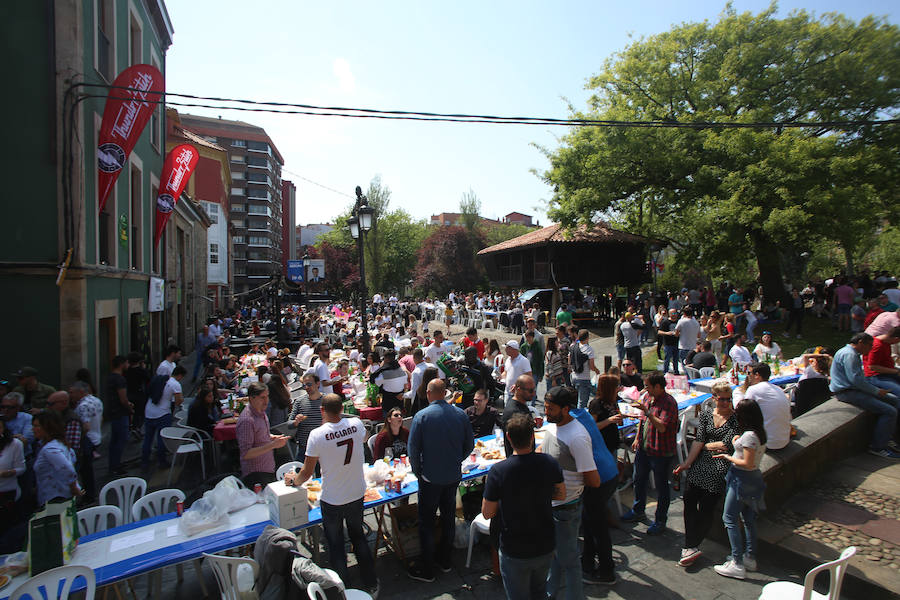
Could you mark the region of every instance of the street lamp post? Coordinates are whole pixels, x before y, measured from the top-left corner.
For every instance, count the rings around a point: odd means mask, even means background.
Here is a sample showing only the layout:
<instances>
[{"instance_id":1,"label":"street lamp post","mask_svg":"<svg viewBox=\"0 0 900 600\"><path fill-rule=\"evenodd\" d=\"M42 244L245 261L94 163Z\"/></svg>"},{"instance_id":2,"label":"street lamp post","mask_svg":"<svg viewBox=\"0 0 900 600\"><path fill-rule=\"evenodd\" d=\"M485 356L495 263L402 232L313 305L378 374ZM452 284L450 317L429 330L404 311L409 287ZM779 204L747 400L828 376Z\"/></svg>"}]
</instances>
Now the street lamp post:
<instances>
[{"instance_id":1,"label":"street lamp post","mask_svg":"<svg viewBox=\"0 0 900 600\"><path fill-rule=\"evenodd\" d=\"M304 290L306 298L307 305L309 305L308 273L311 260L307 250L302 258L302 262L304 271Z\"/></svg>"},{"instance_id":2,"label":"street lamp post","mask_svg":"<svg viewBox=\"0 0 900 600\"><path fill-rule=\"evenodd\" d=\"M367 355L370 350L366 311L367 293L365 280L364 259L364 248L363 244L364 234L370 230L372 225L374 210L368 206L368 200L362 193L361 187L356 186L356 201L348 225L351 235L357 242L360 277L360 321L362 332L362 351Z\"/></svg>"}]
</instances>

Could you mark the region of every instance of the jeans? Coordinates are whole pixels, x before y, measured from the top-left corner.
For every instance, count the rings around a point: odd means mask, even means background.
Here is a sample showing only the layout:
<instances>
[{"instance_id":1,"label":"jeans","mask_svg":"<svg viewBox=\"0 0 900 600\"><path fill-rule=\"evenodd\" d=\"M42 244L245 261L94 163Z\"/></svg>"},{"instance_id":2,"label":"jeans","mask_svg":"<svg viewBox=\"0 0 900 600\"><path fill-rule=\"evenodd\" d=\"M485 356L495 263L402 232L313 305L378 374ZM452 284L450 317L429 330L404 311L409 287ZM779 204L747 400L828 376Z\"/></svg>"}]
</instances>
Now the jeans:
<instances>
[{"instance_id":1,"label":"jeans","mask_svg":"<svg viewBox=\"0 0 900 600\"><path fill-rule=\"evenodd\" d=\"M879 450L886 448L896 427L896 423L898 411L898 400L889 396L880 399L876 396L855 390L846 390L835 393L835 397L840 401L850 404L877 415L877 419L871 445L874 449Z\"/></svg>"},{"instance_id":2,"label":"jeans","mask_svg":"<svg viewBox=\"0 0 900 600\"><path fill-rule=\"evenodd\" d=\"M577 379L573 378L572 382L578 397L578 408L585 408L590 401L593 391L593 386L590 379Z\"/></svg>"},{"instance_id":3,"label":"jeans","mask_svg":"<svg viewBox=\"0 0 900 600\"><path fill-rule=\"evenodd\" d=\"M697 548L708 534L713 524L715 515L713 511L722 494L712 492L688 483L684 494L683 503L685 531L684 548Z\"/></svg>"},{"instance_id":4,"label":"jeans","mask_svg":"<svg viewBox=\"0 0 900 600\"><path fill-rule=\"evenodd\" d=\"M424 573L433 575L433 566L435 559L442 565L449 564L455 530L456 494L459 482L443 485L437 485L419 478L418 505L419 529L421 552L421 567ZM441 538L440 545L435 551L434 530L432 525L438 510L440 511Z\"/></svg>"},{"instance_id":5,"label":"jeans","mask_svg":"<svg viewBox=\"0 0 900 600\"><path fill-rule=\"evenodd\" d=\"M633 506L633 511L638 514L644 513L647 499L647 485L651 472L653 475L657 492L657 504L655 522L665 525L667 521L667 514L670 502L669 483L668 479L672 457L660 457L647 455L643 448L639 448L635 454L634 461L634 471L633 480L635 500Z\"/></svg>"},{"instance_id":6,"label":"jeans","mask_svg":"<svg viewBox=\"0 0 900 600\"><path fill-rule=\"evenodd\" d=\"M869 377L867 377L868 382L880 389L884 389L900 399L900 378L886 374Z\"/></svg>"},{"instance_id":7,"label":"jeans","mask_svg":"<svg viewBox=\"0 0 900 600\"><path fill-rule=\"evenodd\" d=\"M120 469L121 465L121 459L129 434L129 427L130 417L126 415L114 418L110 421L111 431L109 451L109 470L112 472Z\"/></svg>"},{"instance_id":8,"label":"jeans","mask_svg":"<svg viewBox=\"0 0 900 600\"><path fill-rule=\"evenodd\" d=\"M367 587L372 587L378 582L374 567L374 560L363 530L363 498L343 505L333 505L320 501L323 527L329 554L329 563L345 583L348 581L347 562L343 533L345 524L360 569L363 582Z\"/></svg>"},{"instance_id":9,"label":"jeans","mask_svg":"<svg viewBox=\"0 0 900 600\"><path fill-rule=\"evenodd\" d=\"M758 321L751 321L753 322L748 322L746 327L747 343L751 343L755 341L754 330L758 323Z\"/></svg>"},{"instance_id":10,"label":"jeans","mask_svg":"<svg viewBox=\"0 0 900 600\"><path fill-rule=\"evenodd\" d=\"M690 352L690 349L684 349L678 348L678 357L677 361L679 365L684 365L685 360Z\"/></svg>"},{"instance_id":11,"label":"jeans","mask_svg":"<svg viewBox=\"0 0 900 600\"><path fill-rule=\"evenodd\" d=\"M669 365L671 361L672 372L677 375L679 374L678 361L678 348L675 346L664 345L663 348L664 352L663 373L667 373L669 370Z\"/></svg>"},{"instance_id":12,"label":"jeans","mask_svg":"<svg viewBox=\"0 0 900 600\"><path fill-rule=\"evenodd\" d=\"M153 442L156 441L157 449L157 459L159 465L164 466L168 465L167 458L167 451L161 436L161 432L162 428L171 426L172 416L171 413L159 417L144 419L144 430L145 430L142 447L142 466L147 466L149 463Z\"/></svg>"},{"instance_id":13,"label":"jeans","mask_svg":"<svg viewBox=\"0 0 900 600\"><path fill-rule=\"evenodd\" d=\"M756 511L739 499L736 486L730 485L726 491L723 514L723 520L728 536L731 549L731 559L739 565L743 565L743 555L756 556ZM742 519L746 535L746 544L742 538L740 523Z\"/></svg>"},{"instance_id":14,"label":"jeans","mask_svg":"<svg viewBox=\"0 0 900 600\"><path fill-rule=\"evenodd\" d=\"M565 583L565 599L570 600L584 600L581 566L578 549L578 536L581 520L582 509L580 501L568 505L555 507L552 511L554 523L556 548L547 580L546 592L553 599L563 579Z\"/></svg>"},{"instance_id":15,"label":"jeans","mask_svg":"<svg viewBox=\"0 0 900 600\"><path fill-rule=\"evenodd\" d=\"M601 484L598 488L585 488L583 498L584 508L582 517L584 522L584 549L582 555L582 566L584 570L590 572L594 567L594 558L597 557L597 567L603 574L612 574L614 570L614 564L612 556L612 544L608 527L608 503L614 492L618 483L617 477Z\"/></svg>"},{"instance_id":16,"label":"jeans","mask_svg":"<svg viewBox=\"0 0 900 600\"><path fill-rule=\"evenodd\" d=\"M553 552L533 558L516 558L505 555L501 550L499 554L500 569L506 593L507 600L544 600L547 577L553 556Z\"/></svg>"}]
</instances>

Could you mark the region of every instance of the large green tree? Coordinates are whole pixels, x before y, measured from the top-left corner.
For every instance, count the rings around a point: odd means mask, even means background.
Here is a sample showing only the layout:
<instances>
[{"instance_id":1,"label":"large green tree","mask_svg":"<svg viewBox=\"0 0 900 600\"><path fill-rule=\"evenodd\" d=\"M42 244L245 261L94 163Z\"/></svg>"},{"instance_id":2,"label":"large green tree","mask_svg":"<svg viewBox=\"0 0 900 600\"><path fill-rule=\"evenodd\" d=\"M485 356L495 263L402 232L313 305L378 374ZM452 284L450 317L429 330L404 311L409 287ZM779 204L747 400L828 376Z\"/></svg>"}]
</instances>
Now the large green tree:
<instances>
[{"instance_id":1,"label":"large green tree","mask_svg":"<svg viewBox=\"0 0 900 600\"><path fill-rule=\"evenodd\" d=\"M807 246L817 237L833 240L844 249L849 267L879 225L897 217L891 208L898 200L898 151L896 126L836 127L827 122L894 118L900 110L900 29L873 17L856 23L836 13L815 19L802 10L778 20L774 4L761 14L737 13L728 5L718 22L689 23L632 44L606 61L602 71L587 82L592 94L588 111L573 113L576 118L685 124L726 123L817 122L823 125L801 129L768 127L742 129L661 127L573 128L558 149L546 150L551 166L542 176L555 189L548 214L566 224L608 218L634 232L669 239L683 262L718 268L739 264L751 255L755 260L766 295L782 295L782 251Z\"/></svg>"}]
</instances>

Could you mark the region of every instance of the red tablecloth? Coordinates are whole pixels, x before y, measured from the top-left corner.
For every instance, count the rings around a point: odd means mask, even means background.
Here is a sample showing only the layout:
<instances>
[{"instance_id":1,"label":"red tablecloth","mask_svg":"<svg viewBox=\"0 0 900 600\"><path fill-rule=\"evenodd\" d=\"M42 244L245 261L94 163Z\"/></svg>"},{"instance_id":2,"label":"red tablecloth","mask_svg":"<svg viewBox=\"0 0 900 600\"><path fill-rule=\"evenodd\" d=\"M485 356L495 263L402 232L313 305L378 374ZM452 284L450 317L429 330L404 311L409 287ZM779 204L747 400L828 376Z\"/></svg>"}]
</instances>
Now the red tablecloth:
<instances>
[{"instance_id":1,"label":"red tablecloth","mask_svg":"<svg viewBox=\"0 0 900 600\"><path fill-rule=\"evenodd\" d=\"M215 441L219 441L236 440L236 423L225 424L220 422L215 425L213 432L213 437Z\"/></svg>"},{"instance_id":2,"label":"red tablecloth","mask_svg":"<svg viewBox=\"0 0 900 600\"><path fill-rule=\"evenodd\" d=\"M361 419L366 419L374 421L379 421L383 420L383 411L381 407L366 407L359 410Z\"/></svg>"}]
</instances>

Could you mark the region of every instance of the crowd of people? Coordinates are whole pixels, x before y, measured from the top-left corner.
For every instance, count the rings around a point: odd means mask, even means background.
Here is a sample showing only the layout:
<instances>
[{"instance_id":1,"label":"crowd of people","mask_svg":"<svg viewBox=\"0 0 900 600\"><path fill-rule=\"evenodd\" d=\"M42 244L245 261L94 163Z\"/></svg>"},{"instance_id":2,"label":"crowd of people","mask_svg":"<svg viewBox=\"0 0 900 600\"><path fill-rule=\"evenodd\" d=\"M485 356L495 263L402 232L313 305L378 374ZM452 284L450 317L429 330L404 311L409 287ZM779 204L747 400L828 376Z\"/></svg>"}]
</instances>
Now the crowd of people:
<instances>
[{"instance_id":1,"label":"crowd of people","mask_svg":"<svg viewBox=\"0 0 900 600\"><path fill-rule=\"evenodd\" d=\"M197 336L192 373L179 346L170 345L153 371L139 353L113 357L103 388L96 388L87 370L80 370L65 392L44 384L35 368L23 367L15 373L16 385L0 381L0 531L12 532L46 501L77 497L85 506L98 498L93 463L105 453L111 476L124 475L123 453L128 443L140 443L142 472L169 467L170 458L160 434L180 408L187 407L186 425L209 434L222 421L236 424L236 454L247 487L274 481L277 450L292 442L305 462L297 482L321 474L323 522L332 567L345 576L344 526L351 538L365 588L377 591L378 583L362 532L363 462L406 455L419 483L419 522L432 522L440 513L442 536L436 544L432 528L421 528L422 559L408 573L416 580L433 581L436 569L449 570L460 462L471 453L475 439L501 431L508 459L492 467L484 486L482 512L492 520L499 569L510 599L565 591L566 598L582 597L582 582L610 584L616 582L606 507L620 479L617 463L622 445L619 391L634 387L642 394L633 407L641 415L632 439L634 502L623 521L644 522L650 476L655 482L657 504L647 535L666 531L671 481L684 475L685 534L679 565L688 566L701 557L700 545L715 522L714 507L724 500L723 520L732 554L715 572L738 579L756 568L755 516L762 507L764 485L759 468L764 453L786 447L791 437L791 403L783 389L770 383L770 362L785 359L772 331L779 326L800 336L805 314L834 319L834 327L854 334L839 351L817 347L804 354L802 380L822 380L837 399L878 415L869 451L884 458L900 458L895 440L900 378L895 358L900 332L897 281L880 277L871 282L836 280L792 292L786 309L740 287L693 288L654 297L644 289L631 297L586 294L548 318L541 306L518 302L516 293L451 293L446 299L401 300L376 294L368 308L366 332L353 309L339 303L315 309L291 305L279 316L256 306L213 318ZM675 465L678 405L666 389L665 373L693 369L704 375L717 375L731 364L749 373L742 387L721 380L713 385L714 409L701 412L687 457ZM375 432L345 413L350 376L360 377L378 390L385 423ZM578 311L610 316L618 361L607 373L600 370L588 331L572 323ZM452 334L463 313L473 310L507 311L521 317L522 327L511 336L482 336L471 324ZM245 386L247 406L238 416L225 417L220 400L240 390L241 357L231 353L235 347L260 358L253 382ZM653 337L662 370L643 374L642 362ZM266 330L300 341L296 352L259 337ZM549 423L536 454L535 418ZM292 423L291 435L272 434L272 425ZM452 382L460 391L447 403L447 385ZM297 376L302 390L292 394L288 383Z\"/></svg>"}]
</instances>

